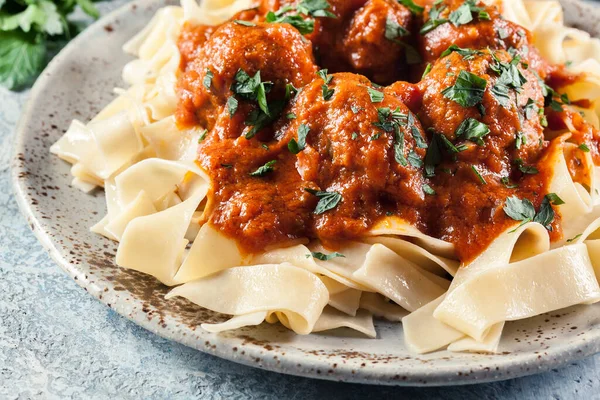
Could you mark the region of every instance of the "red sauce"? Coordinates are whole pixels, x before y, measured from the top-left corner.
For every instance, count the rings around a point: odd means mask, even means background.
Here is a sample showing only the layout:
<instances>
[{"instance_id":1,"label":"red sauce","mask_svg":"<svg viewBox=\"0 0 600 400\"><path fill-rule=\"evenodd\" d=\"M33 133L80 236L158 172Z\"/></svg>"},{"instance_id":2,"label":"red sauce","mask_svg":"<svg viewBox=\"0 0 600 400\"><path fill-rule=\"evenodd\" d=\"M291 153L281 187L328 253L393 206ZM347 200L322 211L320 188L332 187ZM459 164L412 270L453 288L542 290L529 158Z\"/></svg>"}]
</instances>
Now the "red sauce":
<instances>
[{"instance_id":1,"label":"red sauce","mask_svg":"<svg viewBox=\"0 0 600 400\"><path fill-rule=\"evenodd\" d=\"M457 256L464 262L476 257L500 233L516 223L502 211L507 197L514 196L532 201L537 210L547 192L551 176L549 154L564 139L546 140L538 109L544 110L542 86L535 74L565 81L564 71L548 66L530 43L531 35L523 28L502 19L496 9L486 6L491 21L475 21L458 27L446 22L422 37L416 33L429 16L432 5L428 5L423 16L417 18L395 0L329 0L336 18L316 18L314 32L303 36L291 25L264 23L266 13L296 2L289 0L264 0L257 9L238 14L234 19L252 21L249 25L230 22L216 28L185 26L178 42L182 58L177 120L180 127L201 126L210 130L198 147L198 161L210 176L212 186L207 204L207 221L238 242L243 251L254 252L307 239L319 239L332 249L339 241L360 239L380 220L392 215L404 219L429 235L455 243ZM270 107L277 103L286 104L281 113L272 112L269 122L251 138L252 116L260 115L259 102L233 93L232 86L240 69L252 76L260 71L261 81L273 83L265 98ZM517 53L522 58L516 67L525 80L517 97L515 90L509 90L509 106L502 106L491 90L500 78L493 69L496 62L487 46L494 50L497 61L509 63ZM465 107L440 92L456 84L460 71L467 71L485 80L487 85L478 106ZM576 113L567 112L554 114L546 109L550 126L557 130L570 125L578 131L568 140L592 145L594 159L598 161L598 133ZM405 47L418 39L421 58L434 64L428 74L416 84L398 80L420 71L406 62ZM489 130L480 144L456 136L457 129L467 118L486 125ZM438 143L441 157L433 175L424 173L427 150ZM339 197L329 209L315 214L319 199L313 191L326 191ZM455 52L439 60L441 53L451 44L482 50L468 59ZM413 32L394 41L386 37L386 25L390 21ZM574 151L568 161L574 176L583 181L590 178L581 175L581 155ZM292 140L300 142L299 132L308 130L305 146L296 155L287 148ZM558 212L549 232L554 241L562 236ZM326 84L316 71L324 67L335 73ZM302 89L293 99L286 98L286 84ZM454 154L443 145L442 137L463 151ZM463 3L446 0L447 14ZM233 97L238 104L233 116L226 102ZM251 175L264 165L270 165L261 176ZM384 110L396 111L396 124ZM370 81L390 84L382 89ZM536 112L525 113L526 107L534 107ZM206 85L207 70L213 75Z\"/></svg>"}]
</instances>

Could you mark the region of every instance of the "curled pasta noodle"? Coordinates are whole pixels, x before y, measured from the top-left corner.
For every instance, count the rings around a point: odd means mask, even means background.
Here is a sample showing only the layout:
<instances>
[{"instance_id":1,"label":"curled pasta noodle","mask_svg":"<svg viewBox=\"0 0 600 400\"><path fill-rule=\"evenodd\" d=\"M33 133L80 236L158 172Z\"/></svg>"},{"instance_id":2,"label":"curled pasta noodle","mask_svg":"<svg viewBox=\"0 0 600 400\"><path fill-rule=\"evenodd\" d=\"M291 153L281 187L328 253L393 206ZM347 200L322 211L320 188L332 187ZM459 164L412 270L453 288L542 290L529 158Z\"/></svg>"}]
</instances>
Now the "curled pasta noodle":
<instances>
[{"instance_id":1,"label":"curled pasta noodle","mask_svg":"<svg viewBox=\"0 0 600 400\"><path fill-rule=\"evenodd\" d=\"M224 314L235 315L245 315L258 312L279 312L283 314L292 330L299 334L308 334L312 331L329 299L329 295L326 287L317 276L303 269L295 267L290 264L263 265L231 268L202 279L187 283L174 289L167 295L167 299L177 296L184 297L198 305Z\"/></svg>"}]
</instances>

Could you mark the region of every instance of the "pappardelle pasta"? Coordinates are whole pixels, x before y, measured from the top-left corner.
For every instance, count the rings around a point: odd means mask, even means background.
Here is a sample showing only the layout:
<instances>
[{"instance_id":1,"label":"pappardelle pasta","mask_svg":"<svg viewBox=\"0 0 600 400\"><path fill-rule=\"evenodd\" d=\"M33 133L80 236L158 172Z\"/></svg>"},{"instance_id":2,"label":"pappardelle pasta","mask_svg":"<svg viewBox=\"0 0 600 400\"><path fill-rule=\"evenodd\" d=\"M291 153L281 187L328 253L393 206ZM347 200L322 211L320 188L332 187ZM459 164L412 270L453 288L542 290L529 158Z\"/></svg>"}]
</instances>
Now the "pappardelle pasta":
<instances>
[{"instance_id":1,"label":"pappardelle pasta","mask_svg":"<svg viewBox=\"0 0 600 400\"><path fill-rule=\"evenodd\" d=\"M104 188L108 213L91 230L119 243L115 264L151 275L173 288L166 298L183 297L200 306L232 317L224 323L201 325L212 333L265 323L280 323L300 335L346 327L376 339L373 317L402 323L405 343L418 354L439 350L495 353L505 323L578 304L592 304L600 300L600 40L563 24L561 7L557 1L511 0L488 2L464 0L297 0L182 0L181 7L163 7L143 30L123 46L135 58L122 69L127 89L114 89L118 96L87 124L76 120L50 151L72 164L72 185L86 192Z\"/></svg>"}]
</instances>

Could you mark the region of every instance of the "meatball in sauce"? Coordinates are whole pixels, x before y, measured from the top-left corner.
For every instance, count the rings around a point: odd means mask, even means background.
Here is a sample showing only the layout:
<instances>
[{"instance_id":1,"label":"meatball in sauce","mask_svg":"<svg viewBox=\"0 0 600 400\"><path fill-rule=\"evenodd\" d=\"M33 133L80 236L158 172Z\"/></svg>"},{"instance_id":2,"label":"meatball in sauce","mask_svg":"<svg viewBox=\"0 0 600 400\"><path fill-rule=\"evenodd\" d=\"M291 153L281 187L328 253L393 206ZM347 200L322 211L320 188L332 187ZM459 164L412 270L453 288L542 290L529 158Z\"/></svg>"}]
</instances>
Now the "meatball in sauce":
<instances>
[{"instance_id":1,"label":"meatball in sauce","mask_svg":"<svg viewBox=\"0 0 600 400\"><path fill-rule=\"evenodd\" d=\"M344 240L362 240L379 221L388 218L400 218L429 235L454 243L457 257L465 263L478 255L501 233L516 223L502 210L508 196L529 200L537 211L545 199L553 172L547 160L563 139L592 146L592 155L598 163L599 132L571 110L551 111L552 90L546 85L578 79L565 74L564 68L546 64L532 44L529 31L502 18L497 8L475 1L445 0L421 7L410 2L390 0L330 0L318 11L302 8L303 1L263 0L254 9L242 12L219 27L184 26L179 42L181 61L177 123L182 128L196 127L207 128L198 145L198 162L212 180L205 213L206 220L235 241L247 253L317 239L333 250ZM574 150L568 164L574 176L581 174L583 155ZM562 237L559 212L547 226L553 241ZM423 62L415 67L408 56L414 43ZM571 137L544 136L547 124L557 132L572 131ZM404 81L418 72L419 79ZM578 176L584 185L590 177Z\"/></svg>"}]
</instances>

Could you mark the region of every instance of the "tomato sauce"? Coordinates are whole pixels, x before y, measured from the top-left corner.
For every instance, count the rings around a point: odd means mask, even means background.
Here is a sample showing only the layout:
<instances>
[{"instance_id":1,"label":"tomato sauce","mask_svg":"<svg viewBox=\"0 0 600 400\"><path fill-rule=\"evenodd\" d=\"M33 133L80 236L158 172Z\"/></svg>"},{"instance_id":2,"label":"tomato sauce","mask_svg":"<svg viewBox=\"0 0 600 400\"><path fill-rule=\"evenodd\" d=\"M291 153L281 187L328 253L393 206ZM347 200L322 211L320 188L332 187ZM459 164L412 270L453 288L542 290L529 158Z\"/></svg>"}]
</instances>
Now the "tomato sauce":
<instances>
[{"instance_id":1,"label":"tomato sauce","mask_svg":"<svg viewBox=\"0 0 600 400\"><path fill-rule=\"evenodd\" d=\"M417 33L431 15L431 3L417 16L395 0L330 0L329 17L315 17L312 33L286 23L267 23L267 13L289 5L291 11L298 2L283 0L265 0L255 9L241 13L220 27L185 26L180 37L181 67L177 121L181 128L200 126L208 130L198 147L198 162L212 179L206 210L206 220L236 241L242 250L249 253L317 238L333 250L343 240L360 240L378 221L391 216L400 217L429 235L454 243L459 260L465 262L474 258L502 232L516 223L502 210L509 196L528 199L538 211L547 193L552 173L548 160L549 149L559 144L544 137L544 113L553 126L575 126L579 132L571 140L589 143L597 160L599 133L578 115L553 116L545 104L542 78L567 80L544 62L530 42L531 36L525 29L500 18L498 10L478 3L491 17L456 27L448 22L421 36ZM474 104L462 104L447 91L458 86L462 71L486 82ZM514 59L518 90L510 89L502 100L492 89L501 84L499 68L507 69ZM420 66L410 64L405 55L409 45L416 44L423 62ZM440 57L452 42L477 51L469 56L455 52ZM547 227L554 241L562 237L559 212ZM427 61L433 65L417 84L399 80L422 72ZM445 0L446 13L457 9L463 2ZM568 161L577 176L577 153Z\"/></svg>"}]
</instances>

